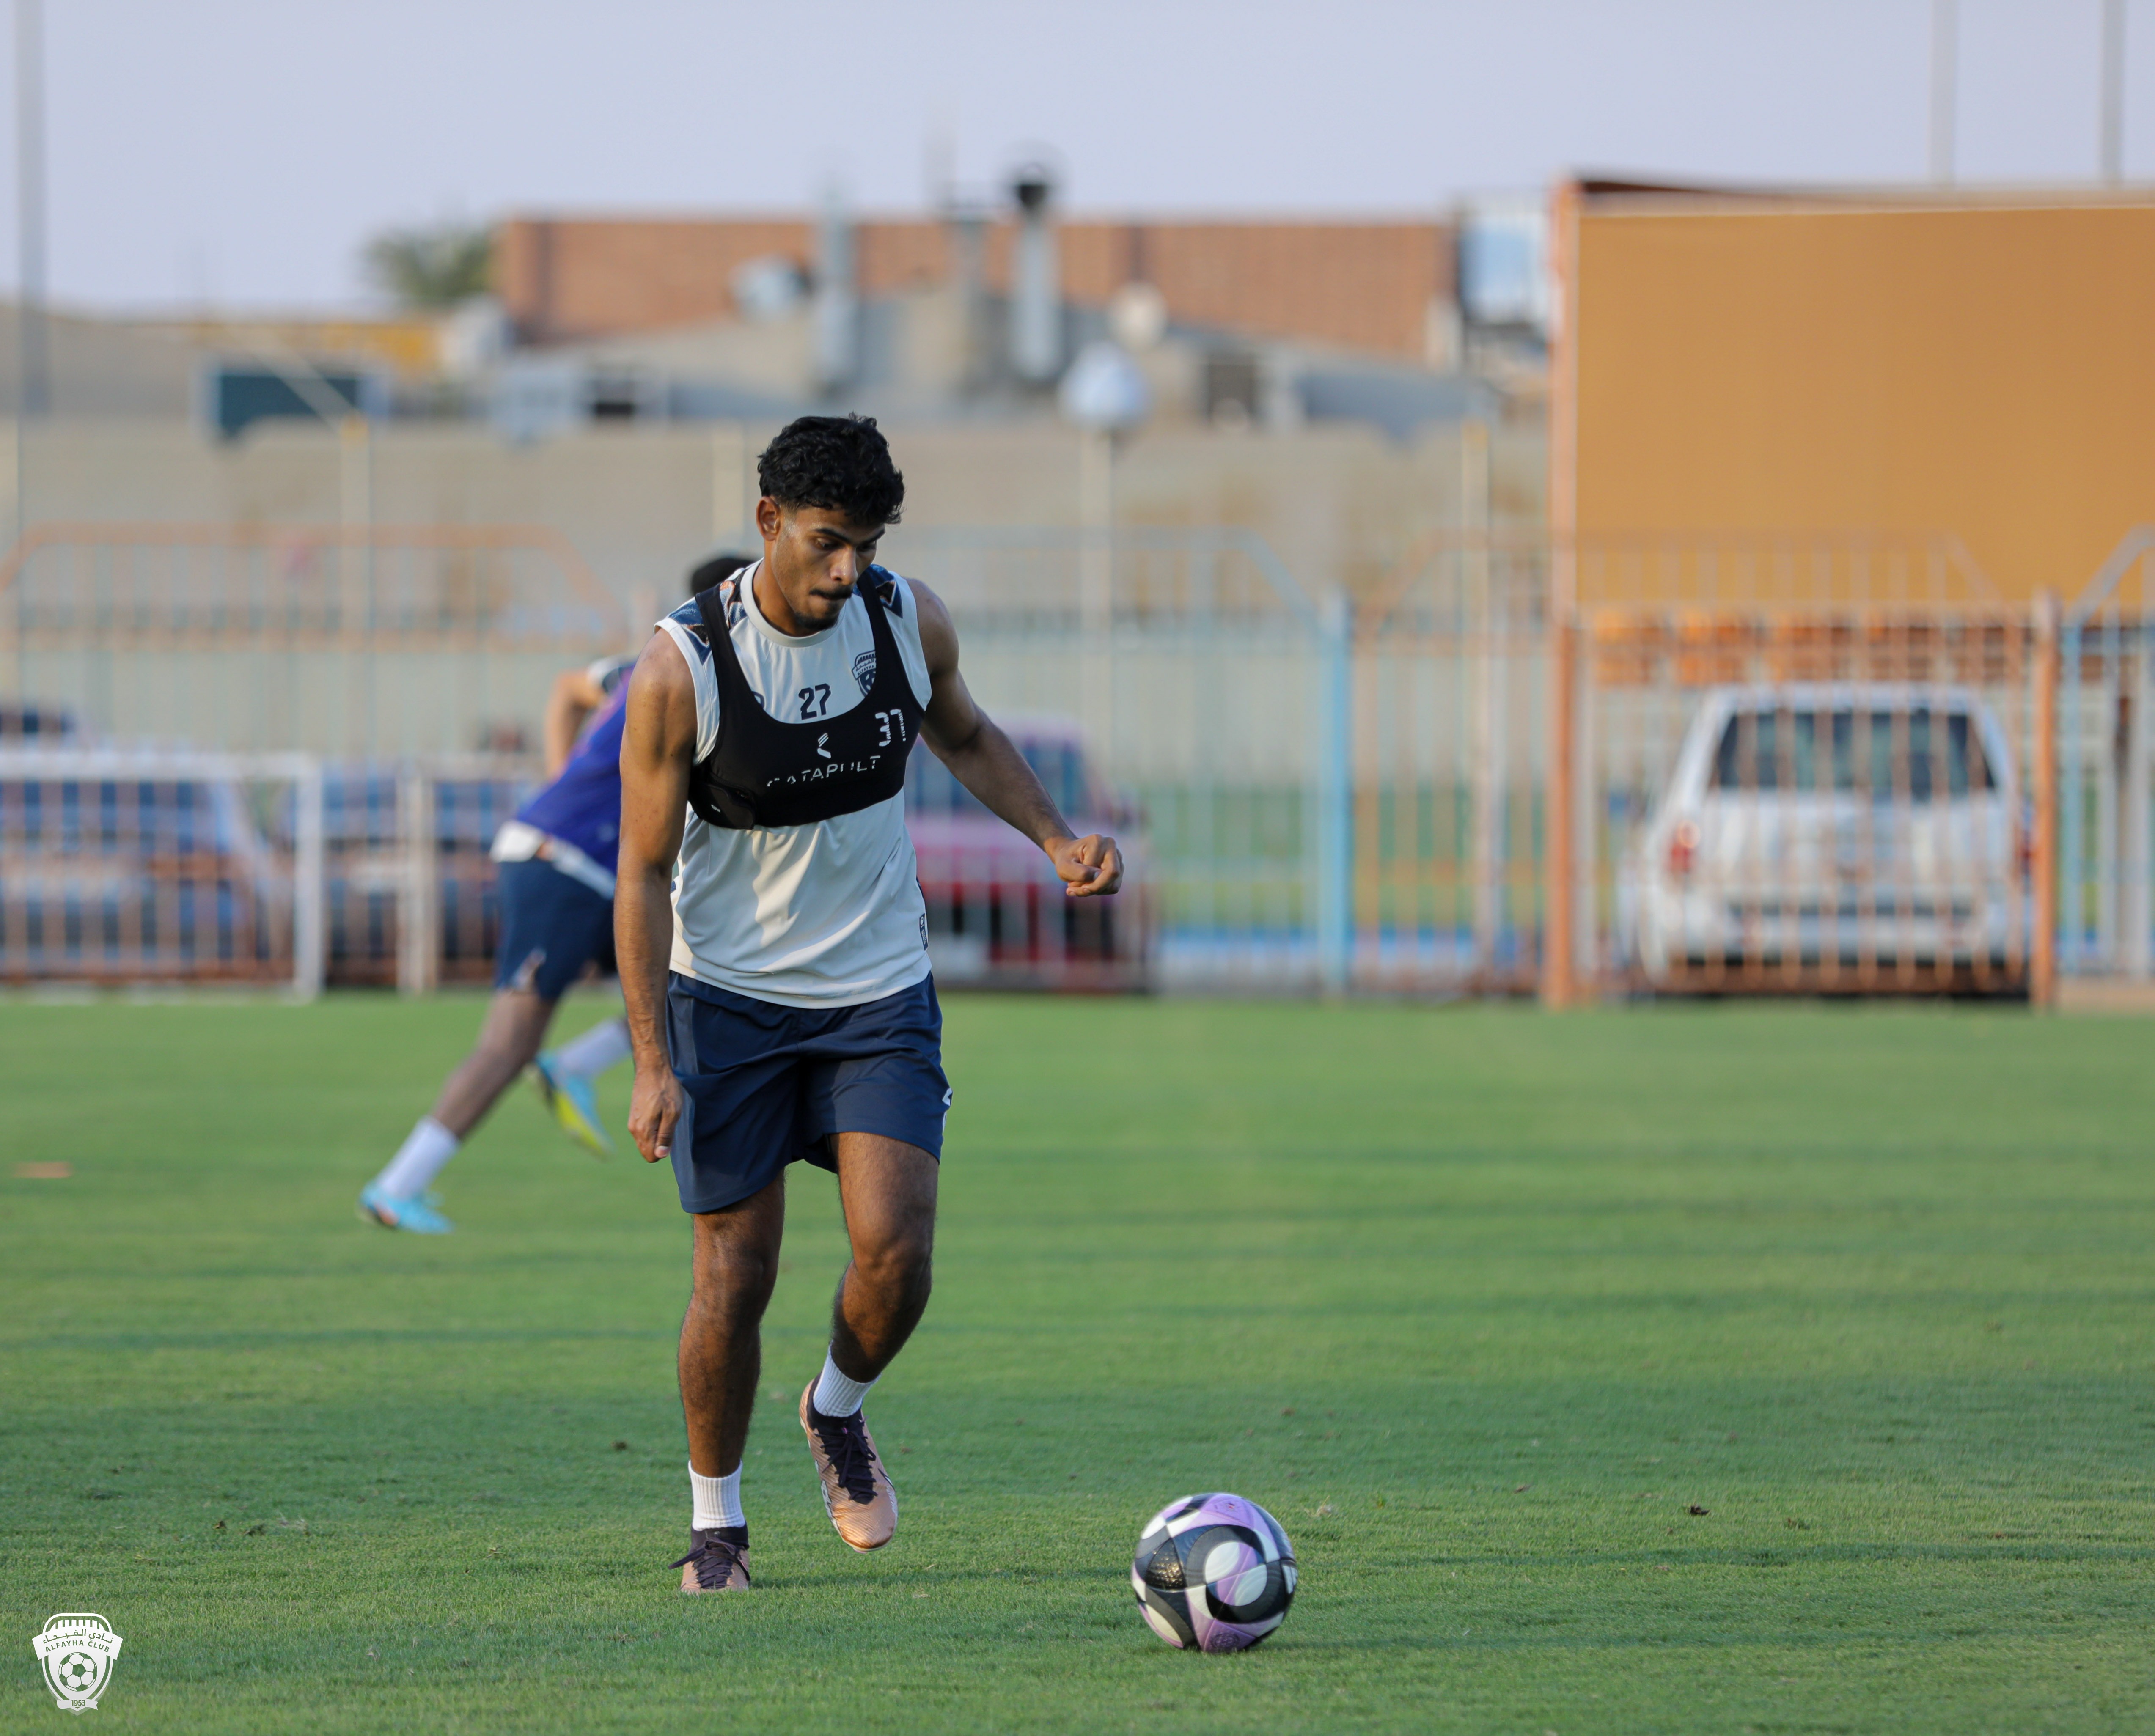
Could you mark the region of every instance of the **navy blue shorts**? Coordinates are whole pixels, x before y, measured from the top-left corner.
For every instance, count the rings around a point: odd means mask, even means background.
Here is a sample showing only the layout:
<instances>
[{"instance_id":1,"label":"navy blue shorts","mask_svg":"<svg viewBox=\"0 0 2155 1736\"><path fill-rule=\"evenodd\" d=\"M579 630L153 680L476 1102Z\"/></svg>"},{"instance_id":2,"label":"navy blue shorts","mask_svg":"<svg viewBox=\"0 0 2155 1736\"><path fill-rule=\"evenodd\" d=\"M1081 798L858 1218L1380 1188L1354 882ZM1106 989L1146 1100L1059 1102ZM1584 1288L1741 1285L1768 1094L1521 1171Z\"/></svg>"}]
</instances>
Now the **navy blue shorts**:
<instances>
[{"instance_id":1,"label":"navy blue shorts","mask_svg":"<svg viewBox=\"0 0 2155 1736\"><path fill-rule=\"evenodd\" d=\"M950 1092L939 1058L941 1017L932 978L875 1001L827 1010L798 1009L744 996L674 974L669 982L667 1035L671 1065L685 1098L671 1152L683 1208L692 1214L716 1211L750 1197L796 1159L836 1170L827 1141L834 1133L868 1132L918 1147L939 1159Z\"/></svg>"},{"instance_id":2,"label":"navy blue shorts","mask_svg":"<svg viewBox=\"0 0 2155 1736\"><path fill-rule=\"evenodd\" d=\"M540 858L500 864L498 879L500 918L494 988L531 991L547 1001L559 1000L594 960L603 975L615 974L612 901Z\"/></svg>"}]
</instances>

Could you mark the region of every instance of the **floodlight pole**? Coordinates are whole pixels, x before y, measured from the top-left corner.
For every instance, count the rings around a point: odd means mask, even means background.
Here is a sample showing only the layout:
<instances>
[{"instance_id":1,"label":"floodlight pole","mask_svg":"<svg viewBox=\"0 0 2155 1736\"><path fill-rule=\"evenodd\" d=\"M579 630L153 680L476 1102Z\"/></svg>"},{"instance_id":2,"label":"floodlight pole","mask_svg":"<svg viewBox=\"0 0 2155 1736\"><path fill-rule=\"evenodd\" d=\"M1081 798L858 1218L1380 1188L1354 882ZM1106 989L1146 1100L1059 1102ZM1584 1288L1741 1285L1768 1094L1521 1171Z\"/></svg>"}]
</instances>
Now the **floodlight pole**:
<instances>
[{"instance_id":1,"label":"floodlight pole","mask_svg":"<svg viewBox=\"0 0 2155 1736\"><path fill-rule=\"evenodd\" d=\"M2124 62L2125 0L2103 0L2101 76L2100 167L2102 182L2113 187L2122 181L2123 75Z\"/></svg>"},{"instance_id":2,"label":"floodlight pole","mask_svg":"<svg viewBox=\"0 0 2155 1736\"><path fill-rule=\"evenodd\" d=\"M2047 1009L2056 999L2058 909L2057 842L2060 820L2057 773L2060 601L2055 592L2045 588L2037 597L2035 615L2034 722L2030 785L2033 812L2030 893L2032 918L2030 955L2029 997L2031 1006Z\"/></svg>"},{"instance_id":3,"label":"floodlight pole","mask_svg":"<svg viewBox=\"0 0 2155 1736\"><path fill-rule=\"evenodd\" d=\"M1354 617L1351 602L1344 591L1335 587L1323 596L1320 606L1320 722L1315 926L1320 989L1328 996L1342 996L1352 987L1354 976L1354 758L1352 690Z\"/></svg>"},{"instance_id":4,"label":"floodlight pole","mask_svg":"<svg viewBox=\"0 0 2155 1736\"><path fill-rule=\"evenodd\" d=\"M1928 154L1930 179L1940 185L1951 185L1954 179L1954 148L1956 141L1957 50L1957 0L1932 0Z\"/></svg>"},{"instance_id":5,"label":"floodlight pole","mask_svg":"<svg viewBox=\"0 0 2155 1736\"><path fill-rule=\"evenodd\" d=\"M1080 432L1081 550L1079 598L1083 644L1082 712L1093 749L1109 766L1114 763L1110 738L1114 718L1114 505L1115 430L1101 426Z\"/></svg>"},{"instance_id":6,"label":"floodlight pole","mask_svg":"<svg viewBox=\"0 0 2155 1736\"><path fill-rule=\"evenodd\" d=\"M1491 521L1491 435L1487 423L1472 418L1461 424L1461 573L1472 695L1469 728L1473 878L1474 970L1484 983L1494 982L1503 914L1502 845L1505 822L1504 740L1508 617L1505 587L1493 575L1489 537Z\"/></svg>"},{"instance_id":7,"label":"floodlight pole","mask_svg":"<svg viewBox=\"0 0 2155 1736\"><path fill-rule=\"evenodd\" d=\"M18 402L23 418L43 418L50 407L50 368L46 319L46 215L41 0L14 0L18 166L19 306L18 310Z\"/></svg>"}]
</instances>

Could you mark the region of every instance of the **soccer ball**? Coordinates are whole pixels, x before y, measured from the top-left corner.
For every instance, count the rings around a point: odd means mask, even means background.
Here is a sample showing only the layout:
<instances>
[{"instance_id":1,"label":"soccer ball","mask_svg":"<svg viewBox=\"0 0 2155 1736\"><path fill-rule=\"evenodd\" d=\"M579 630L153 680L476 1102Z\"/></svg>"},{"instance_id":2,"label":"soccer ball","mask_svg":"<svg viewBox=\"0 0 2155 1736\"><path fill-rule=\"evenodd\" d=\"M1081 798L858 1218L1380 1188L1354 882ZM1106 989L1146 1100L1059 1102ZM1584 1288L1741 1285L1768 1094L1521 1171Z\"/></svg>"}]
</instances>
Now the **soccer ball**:
<instances>
[{"instance_id":1,"label":"soccer ball","mask_svg":"<svg viewBox=\"0 0 2155 1736\"><path fill-rule=\"evenodd\" d=\"M1144 1527L1133 1564L1132 1585L1144 1620L1170 1646L1218 1653L1255 1646L1283 1623L1294 1595L1298 1568L1290 1543L1278 1523L1263 1508L1231 1493L1209 1493L1185 1498L1160 1510Z\"/></svg>"}]
</instances>

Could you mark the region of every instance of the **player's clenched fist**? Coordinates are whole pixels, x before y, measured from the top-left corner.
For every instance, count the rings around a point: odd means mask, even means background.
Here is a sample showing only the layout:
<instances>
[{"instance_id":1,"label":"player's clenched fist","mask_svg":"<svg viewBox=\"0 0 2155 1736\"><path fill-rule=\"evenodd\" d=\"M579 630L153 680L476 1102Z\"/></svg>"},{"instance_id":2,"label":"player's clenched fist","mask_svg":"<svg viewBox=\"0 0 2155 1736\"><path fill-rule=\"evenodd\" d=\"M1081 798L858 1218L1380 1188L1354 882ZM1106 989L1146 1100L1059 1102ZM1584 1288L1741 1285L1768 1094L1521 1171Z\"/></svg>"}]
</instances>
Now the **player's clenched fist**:
<instances>
[{"instance_id":1,"label":"player's clenched fist","mask_svg":"<svg viewBox=\"0 0 2155 1736\"><path fill-rule=\"evenodd\" d=\"M670 1068L649 1068L638 1066L632 1093L628 1128L640 1153L648 1163L669 1160L674 1130L681 1113L682 1095L679 1085Z\"/></svg>"},{"instance_id":2,"label":"player's clenched fist","mask_svg":"<svg viewBox=\"0 0 2155 1736\"><path fill-rule=\"evenodd\" d=\"M1113 837L1094 833L1083 838L1052 842L1046 847L1069 897L1106 896L1118 892L1123 877L1123 858Z\"/></svg>"}]
</instances>

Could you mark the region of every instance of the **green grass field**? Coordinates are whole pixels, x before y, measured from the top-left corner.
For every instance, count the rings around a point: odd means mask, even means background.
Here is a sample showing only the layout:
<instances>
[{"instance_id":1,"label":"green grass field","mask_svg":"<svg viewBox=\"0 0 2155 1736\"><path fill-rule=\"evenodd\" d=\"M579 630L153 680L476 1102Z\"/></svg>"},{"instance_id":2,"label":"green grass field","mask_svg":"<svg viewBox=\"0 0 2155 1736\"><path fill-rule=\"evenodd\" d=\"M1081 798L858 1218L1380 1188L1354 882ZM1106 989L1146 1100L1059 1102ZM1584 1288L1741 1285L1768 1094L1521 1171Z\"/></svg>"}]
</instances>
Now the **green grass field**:
<instances>
[{"instance_id":1,"label":"green grass field","mask_svg":"<svg viewBox=\"0 0 2155 1736\"><path fill-rule=\"evenodd\" d=\"M448 1175L455 1237L427 1241L362 1227L351 1202L475 1027L477 1001L344 997L319 1004L0 1006L0 1728L53 1728L28 1640L56 1611L100 1611L125 1641L97 1722L106 1731L1762 1731L2145 1730L2155 1727L2155 1274L2154 1079L2144 1023L1943 1010L1668 1010L1554 1017L1521 1010L951 999L947 1062L956 1084L934 1304L869 1410L903 1501L896 1544L857 1558L830 1533L791 1410L820 1354L841 1232L829 1178L800 1170L745 1488L760 1587L750 1595L682 1599L665 1564L684 1547L688 1498L672 1360L688 1240L667 1172L579 1155L520 1093ZM1140 1522L1170 1497L1227 1487L1270 1506L1298 1546L1303 1590L1282 1634L1241 1657L1173 1653L1139 1624L1126 1584ZM62 1160L69 1179L18 1179L18 1165Z\"/></svg>"}]
</instances>

